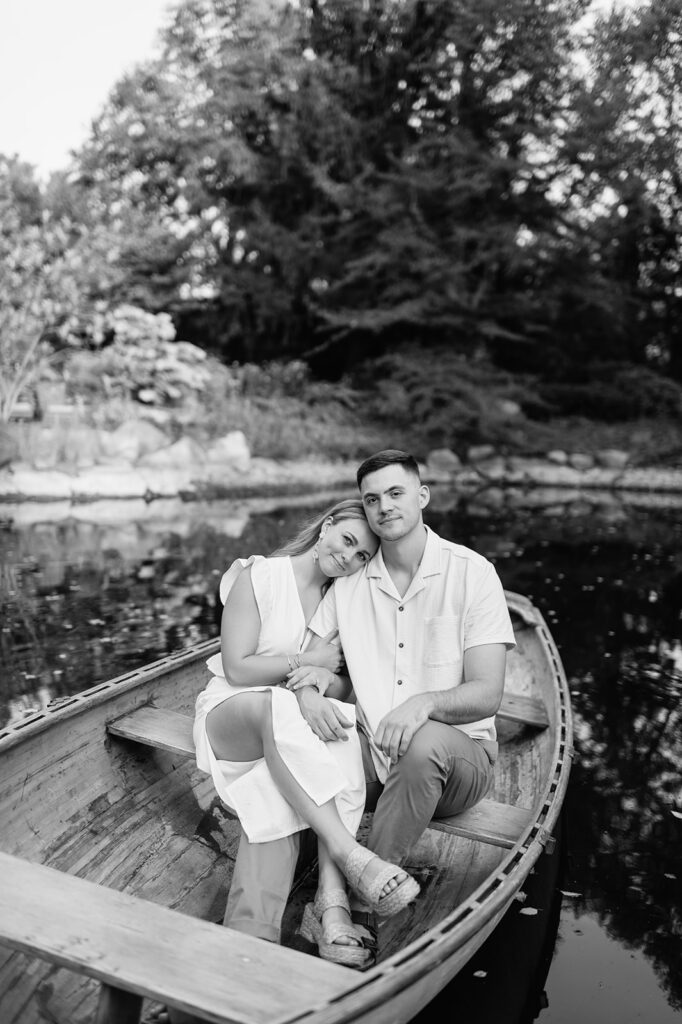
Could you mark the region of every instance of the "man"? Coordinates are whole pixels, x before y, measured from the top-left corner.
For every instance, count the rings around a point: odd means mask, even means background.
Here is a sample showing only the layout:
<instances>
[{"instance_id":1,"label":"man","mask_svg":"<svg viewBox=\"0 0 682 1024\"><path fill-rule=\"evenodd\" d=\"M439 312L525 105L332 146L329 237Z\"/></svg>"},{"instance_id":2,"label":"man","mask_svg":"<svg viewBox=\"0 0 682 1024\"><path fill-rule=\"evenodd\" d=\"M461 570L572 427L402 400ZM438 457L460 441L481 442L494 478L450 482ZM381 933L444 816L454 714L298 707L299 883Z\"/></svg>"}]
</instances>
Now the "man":
<instances>
[{"instance_id":1,"label":"man","mask_svg":"<svg viewBox=\"0 0 682 1024\"><path fill-rule=\"evenodd\" d=\"M367 786L367 808L375 811L367 846L388 862L401 864L433 817L446 817L468 808L483 797L491 785L497 748L494 718L503 694L506 650L514 646L513 630L499 579L492 563L468 548L445 541L424 525L422 513L430 498L428 487L421 483L417 461L407 453L388 449L371 456L358 468L357 479L369 523L381 540L380 550L363 571L336 581L311 621L311 629L323 638L337 627L356 699ZM295 836L269 844L248 844L242 839L225 923L268 939L276 938L293 875L299 838ZM297 691L303 715L317 734L327 740L348 725L334 705L311 685ZM356 902L354 920L374 932L374 923ZM267 892L270 919L266 921L257 895L258 887ZM329 696L345 697L342 680L326 692Z\"/></svg>"},{"instance_id":2,"label":"man","mask_svg":"<svg viewBox=\"0 0 682 1024\"><path fill-rule=\"evenodd\" d=\"M454 815L478 802L490 788L497 751L494 717L503 695L506 651L516 643L501 584L492 563L470 549L445 541L424 525L422 512L431 497L412 455L390 449L371 456L358 468L357 479L370 527L381 539L380 549L363 572L336 581L312 621L311 628L322 637L337 626L356 700L367 782L367 808L375 810L367 846L384 859L401 865L432 818ZM304 716L320 701L319 695L303 692L300 700ZM373 926L356 904L356 923Z\"/></svg>"}]
</instances>

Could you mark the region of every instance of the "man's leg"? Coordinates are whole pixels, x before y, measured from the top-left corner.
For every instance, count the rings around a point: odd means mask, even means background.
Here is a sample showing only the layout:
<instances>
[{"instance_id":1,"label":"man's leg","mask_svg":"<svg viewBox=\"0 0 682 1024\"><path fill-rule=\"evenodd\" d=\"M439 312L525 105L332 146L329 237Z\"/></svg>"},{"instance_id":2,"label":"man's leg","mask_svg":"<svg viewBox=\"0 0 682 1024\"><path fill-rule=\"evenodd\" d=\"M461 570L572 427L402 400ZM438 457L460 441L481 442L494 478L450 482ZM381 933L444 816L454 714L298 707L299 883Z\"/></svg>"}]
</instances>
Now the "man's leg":
<instances>
[{"instance_id":1,"label":"man's leg","mask_svg":"<svg viewBox=\"0 0 682 1024\"><path fill-rule=\"evenodd\" d=\"M234 868L223 924L228 927L279 944L281 937L281 921L292 887L299 850L299 833L266 843L250 843L242 831Z\"/></svg>"},{"instance_id":2,"label":"man's leg","mask_svg":"<svg viewBox=\"0 0 682 1024\"><path fill-rule=\"evenodd\" d=\"M428 721L414 736L408 750L391 769L383 790L378 798L367 846L382 858L401 865L432 818L450 816L471 807L483 797L489 789L493 778L493 766L497 751L497 744L473 740L462 731L440 722ZM368 778L368 796L370 800L376 788Z\"/></svg>"}]
</instances>

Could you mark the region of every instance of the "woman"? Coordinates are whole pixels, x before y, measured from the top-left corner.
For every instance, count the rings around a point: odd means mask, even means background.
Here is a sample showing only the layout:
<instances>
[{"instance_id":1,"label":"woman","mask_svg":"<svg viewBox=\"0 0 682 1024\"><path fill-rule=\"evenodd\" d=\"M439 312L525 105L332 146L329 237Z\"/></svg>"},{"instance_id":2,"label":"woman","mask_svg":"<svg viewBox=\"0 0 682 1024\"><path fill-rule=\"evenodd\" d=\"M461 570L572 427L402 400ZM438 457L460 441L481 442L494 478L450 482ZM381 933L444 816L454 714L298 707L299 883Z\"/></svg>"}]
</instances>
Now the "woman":
<instances>
[{"instance_id":1,"label":"woman","mask_svg":"<svg viewBox=\"0 0 682 1024\"><path fill-rule=\"evenodd\" d=\"M214 676L197 700L194 733L198 766L212 775L218 794L238 815L249 843L267 842L312 826L318 837L319 882L315 903L305 908L301 934L317 943L320 956L348 966L365 967L372 957L351 921L346 889L346 878L379 915L389 916L404 908L418 893L418 884L397 866L385 863L354 840L364 806L364 777L359 742L354 727L354 706L334 700L335 713L306 722L302 716L297 695L310 684L333 698L343 693L347 682L338 675L344 659L331 637L313 638L307 626L332 579L360 570L377 550L378 540L367 525L361 501L353 499L338 502L271 558L256 557L233 565L220 583L224 606L221 629L221 653L207 662ZM224 923L239 928L228 916Z\"/></svg>"}]
</instances>

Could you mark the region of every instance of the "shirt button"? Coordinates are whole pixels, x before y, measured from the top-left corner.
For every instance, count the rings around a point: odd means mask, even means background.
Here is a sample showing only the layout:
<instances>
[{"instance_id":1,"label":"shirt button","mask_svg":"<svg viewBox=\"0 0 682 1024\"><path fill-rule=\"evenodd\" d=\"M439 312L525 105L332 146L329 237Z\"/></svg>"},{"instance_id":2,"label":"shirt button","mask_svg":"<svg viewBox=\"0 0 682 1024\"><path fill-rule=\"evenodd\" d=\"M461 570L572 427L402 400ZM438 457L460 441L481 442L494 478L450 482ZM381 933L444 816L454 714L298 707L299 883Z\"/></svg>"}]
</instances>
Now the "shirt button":
<instances>
[{"instance_id":1,"label":"shirt button","mask_svg":"<svg viewBox=\"0 0 682 1024\"><path fill-rule=\"evenodd\" d=\"M399 606L398 609L398 611L402 612L404 609L404 607L403 606Z\"/></svg>"},{"instance_id":2,"label":"shirt button","mask_svg":"<svg viewBox=\"0 0 682 1024\"><path fill-rule=\"evenodd\" d=\"M402 685L403 681L400 679L398 680L397 681L397 685Z\"/></svg>"},{"instance_id":3,"label":"shirt button","mask_svg":"<svg viewBox=\"0 0 682 1024\"><path fill-rule=\"evenodd\" d=\"M404 647L404 643L401 642L398 644L399 648L403 648Z\"/></svg>"}]
</instances>

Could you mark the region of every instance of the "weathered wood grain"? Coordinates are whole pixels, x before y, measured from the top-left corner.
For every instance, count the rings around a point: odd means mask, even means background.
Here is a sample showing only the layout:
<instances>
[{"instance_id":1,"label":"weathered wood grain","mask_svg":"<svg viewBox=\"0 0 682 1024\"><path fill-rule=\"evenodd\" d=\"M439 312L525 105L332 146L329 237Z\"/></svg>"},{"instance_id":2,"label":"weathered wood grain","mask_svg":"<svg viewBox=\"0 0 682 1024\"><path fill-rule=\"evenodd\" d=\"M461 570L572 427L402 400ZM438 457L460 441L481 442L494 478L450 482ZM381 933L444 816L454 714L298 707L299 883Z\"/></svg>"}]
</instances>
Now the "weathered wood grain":
<instances>
[{"instance_id":1,"label":"weathered wood grain","mask_svg":"<svg viewBox=\"0 0 682 1024\"><path fill-rule=\"evenodd\" d=\"M291 1018L316 1002L320 991L333 998L355 983L353 971L202 921L189 920L186 916L53 869L0 853L0 942L77 971L119 990L157 999L220 1024L274 1024Z\"/></svg>"}]
</instances>

